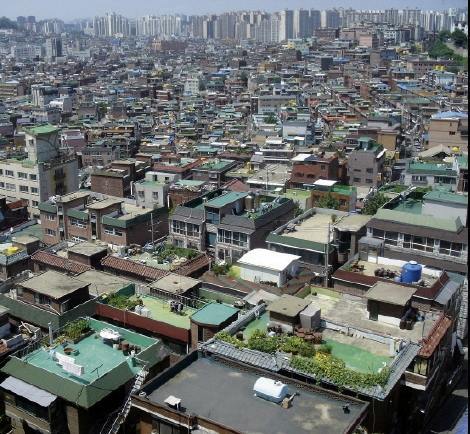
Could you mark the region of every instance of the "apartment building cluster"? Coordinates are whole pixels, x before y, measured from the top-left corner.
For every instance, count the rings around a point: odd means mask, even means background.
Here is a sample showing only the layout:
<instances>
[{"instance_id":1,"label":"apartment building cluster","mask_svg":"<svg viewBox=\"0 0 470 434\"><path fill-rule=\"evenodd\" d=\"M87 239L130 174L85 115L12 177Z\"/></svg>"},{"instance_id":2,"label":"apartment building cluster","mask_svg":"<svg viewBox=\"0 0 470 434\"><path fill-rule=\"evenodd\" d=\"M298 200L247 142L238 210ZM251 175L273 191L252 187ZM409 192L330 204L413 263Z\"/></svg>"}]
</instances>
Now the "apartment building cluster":
<instances>
[{"instance_id":1,"label":"apartment building cluster","mask_svg":"<svg viewBox=\"0 0 470 434\"><path fill-rule=\"evenodd\" d=\"M133 19L116 12L70 22L21 16L0 36L0 430L15 433L261 433L425 433L457 427L466 404L453 393L462 390L461 372L465 371L468 327L468 71L457 55L447 59L432 57L435 50L457 27L465 29L466 9L438 11L414 9L358 10L327 7L323 10L242 11L205 15L152 14Z\"/></svg>"}]
</instances>

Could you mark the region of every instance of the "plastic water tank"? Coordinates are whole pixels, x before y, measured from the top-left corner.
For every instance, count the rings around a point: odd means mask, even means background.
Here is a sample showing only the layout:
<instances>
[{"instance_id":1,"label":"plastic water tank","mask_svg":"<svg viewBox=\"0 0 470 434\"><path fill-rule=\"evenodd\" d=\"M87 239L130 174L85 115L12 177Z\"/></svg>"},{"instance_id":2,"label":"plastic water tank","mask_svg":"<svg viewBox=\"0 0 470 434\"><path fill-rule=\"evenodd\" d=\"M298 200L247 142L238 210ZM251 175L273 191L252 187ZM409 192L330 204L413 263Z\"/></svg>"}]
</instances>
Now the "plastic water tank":
<instances>
[{"instance_id":1,"label":"plastic water tank","mask_svg":"<svg viewBox=\"0 0 470 434\"><path fill-rule=\"evenodd\" d=\"M422 270L422 266L415 261L411 261L403 265L402 269L401 278L401 282L410 284L421 280Z\"/></svg>"}]
</instances>

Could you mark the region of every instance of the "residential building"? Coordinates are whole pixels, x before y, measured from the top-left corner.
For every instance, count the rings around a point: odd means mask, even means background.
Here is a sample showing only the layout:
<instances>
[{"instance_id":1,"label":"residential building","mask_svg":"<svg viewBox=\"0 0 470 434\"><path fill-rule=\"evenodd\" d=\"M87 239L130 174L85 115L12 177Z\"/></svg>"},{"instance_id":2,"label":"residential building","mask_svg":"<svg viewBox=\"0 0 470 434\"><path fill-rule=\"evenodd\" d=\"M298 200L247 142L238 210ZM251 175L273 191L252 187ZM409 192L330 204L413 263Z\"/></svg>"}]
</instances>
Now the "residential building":
<instances>
[{"instance_id":1,"label":"residential building","mask_svg":"<svg viewBox=\"0 0 470 434\"><path fill-rule=\"evenodd\" d=\"M311 154L303 154L301 153L292 158L292 171L290 181L291 188L303 188L307 185L312 185L318 180L330 180L334 181L338 180L339 170L339 164L338 157L333 153L317 155Z\"/></svg>"},{"instance_id":2,"label":"residential building","mask_svg":"<svg viewBox=\"0 0 470 434\"><path fill-rule=\"evenodd\" d=\"M348 161L348 175L350 185L357 186L362 186L377 187L385 183L384 174L385 150L382 145L375 143L369 137L363 137L358 140L359 144L356 149L349 154Z\"/></svg>"},{"instance_id":3,"label":"residential building","mask_svg":"<svg viewBox=\"0 0 470 434\"><path fill-rule=\"evenodd\" d=\"M162 207L158 210L152 208L148 209L125 202L123 198L111 197L106 197L99 199L88 191L79 191L68 195L56 197L40 204L41 218L45 243L50 245L58 243L63 240L67 240L80 242L85 241L100 240L112 246L124 246L132 244L144 245L151 240L160 238L167 232L167 213Z\"/></svg>"},{"instance_id":4,"label":"residential building","mask_svg":"<svg viewBox=\"0 0 470 434\"><path fill-rule=\"evenodd\" d=\"M178 206L170 216L170 231L169 238L173 245L196 249L201 251L208 250L213 251L219 260L234 261L253 248L265 247L265 240L269 232L293 218L294 204L291 199L281 197L277 198L265 196L254 196L244 192L225 192L221 190L217 190Z\"/></svg>"},{"instance_id":5,"label":"residential building","mask_svg":"<svg viewBox=\"0 0 470 434\"><path fill-rule=\"evenodd\" d=\"M49 344L43 347L39 342L28 347L26 351L15 353L3 367L2 372L8 376L0 385L3 390L5 398L5 412L11 419L14 434L30 430L53 433L73 432L79 434L98 432L115 421L109 417L115 411L115 419L120 413L120 407L116 413L116 403L124 402L132 389L138 388L148 375L152 376L169 366L168 356L160 341L104 322L91 319L83 319L80 324L85 323L85 330L79 339L68 338L65 345L59 345L57 339L61 333L67 334L67 329L57 330ZM112 344L125 341L125 349L116 349ZM135 357L129 357L129 347L134 348ZM114 333L111 338L105 333L110 330Z\"/></svg>"},{"instance_id":6,"label":"residential building","mask_svg":"<svg viewBox=\"0 0 470 434\"><path fill-rule=\"evenodd\" d=\"M356 254L360 237L366 233L366 224L370 220L369 216L359 215L335 210L312 208L295 218L278 227L268 235L266 241L270 250L278 252L287 253L300 256L302 263L306 265L317 274L324 276L327 268L329 273L337 267L338 263L342 264Z\"/></svg>"},{"instance_id":7,"label":"residential building","mask_svg":"<svg viewBox=\"0 0 470 434\"><path fill-rule=\"evenodd\" d=\"M466 264L468 256L468 230L455 211L451 202L449 213L439 212L436 218L436 205L431 204L434 193L431 197L431 202L424 206L421 201L409 198L402 199L398 198L387 205L387 208L380 209L367 224L367 236L383 241L383 256L395 259L401 259L405 255L410 260L414 260L421 264L458 273L466 273Z\"/></svg>"},{"instance_id":8,"label":"residential building","mask_svg":"<svg viewBox=\"0 0 470 434\"><path fill-rule=\"evenodd\" d=\"M457 172L452 163L438 162L419 161L409 161L400 175L400 182L407 186L424 187L428 187L432 188L443 187L453 191L457 191L458 179Z\"/></svg>"},{"instance_id":9,"label":"residential building","mask_svg":"<svg viewBox=\"0 0 470 434\"><path fill-rule=\"evenodd\" d=\"M233 169L238 163L232 160L226 160L214 159L206 162L191 169L192 177L195 180L201 181L205 181L216 186L216 187L220 187L226 180L225 176L227 172Z\"/></svg>"},{"instance_id":10,"label":"residential building","mask_svg":"<svg viewBox=\"0 0 470 434\"><path fill-rule=\"evenodd\" d=\"M142 433L149 434L156 428L161 432L168 431L179 433L187 432L189 424L191 431L203 429L208 431L234 433L243 432L272 433L272 423L281 431L301 433L310 433L314 430L320 430L326 434L339 432L352 433L362 422L368 413L368 405L359 399L343 396L312 385L307 386L293 379L252 366L247 366L232 360L228 363L216 357L204 357L196 351L174 366L171 376L158 376L143 388L141 396L136 394L132 395L132 406L128 422L128 427L141 426ZM289 387L289 396L297 396L288 412L279 412L282 408L253 393L253 388L257 380L265 375ZM319 410L319 406L326 408L338 407L338 410L327 418ZM182 406L191 412L191 418L183 417ZM245 415L242 419L238 413L226 410L236 408ZM213 387L205 387L206 382L210 381ZM228 394L221 392L227 388L232 392ZM348 409L347 413L342 410L344 404ZM240 403L240 396L247 398ZM306 426L305 419L311 420Z\"/></svg>"},{"instance_id":11,"label":"residential building","mask_svg":"<svg viewBox=\"0 0 470 434\"><path fill-rule=\"evenodd\" d=\"M60 149L58 129L50 125L44 125L25 130L25 138L27 154L24 158L12 158L0 160L0 188L10 201L23 199L28 205L28 211L31 217L39 218L38 204L52 196L72 192L78 190L78 162L77 157L62 153Z\"/></svg>"},{"instance_id":12,"label":"residential building","mask_svg":"<svg viewBox=\"0 0 470 434\"><path fill-rule=\"evenodd\" d=\"M447 111L445 112L439 112L431 117L429 125L429 136L426 145L426 150L435 146L442 145L448 146L461 153L464 152L468 152L468 113Z\"/></svg>"},{"instance_id":13,"label":"residential building","mask_svg":"<svg viewBox=\"0 0 470 434\"><path fill-rule=\"evenodd\" d=\"M356 211L357 205L357 188L352 186L338 184L338 181L333 181L320 179L306 187L311 189L311 201L312 207L322 208L322 205L329 201L336 202L337 206L334 208L341 211L350 212Z\"/></svg>"}]
</instances>

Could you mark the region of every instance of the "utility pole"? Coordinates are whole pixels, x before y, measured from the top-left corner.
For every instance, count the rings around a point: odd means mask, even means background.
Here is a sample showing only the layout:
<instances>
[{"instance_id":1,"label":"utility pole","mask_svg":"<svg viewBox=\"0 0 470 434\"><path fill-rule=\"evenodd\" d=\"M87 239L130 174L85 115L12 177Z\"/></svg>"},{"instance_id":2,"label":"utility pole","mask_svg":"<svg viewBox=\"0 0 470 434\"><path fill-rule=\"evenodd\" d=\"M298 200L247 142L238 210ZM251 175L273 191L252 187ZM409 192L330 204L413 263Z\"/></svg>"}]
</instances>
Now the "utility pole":
<instances>
[{"instance_id":1,"label":"utility pole","mask_svg":"<svg viewBox=\"0 0 470 434\"><path fill-rule=\"evenodd\" d=\"M329 271L328 273L329 267L329 258L330 238L330 223L328 223L327 238L327 244L325 256L325 279L324 283L325 287L328 287L328 281Z\"/></svg>"}]
</instances>

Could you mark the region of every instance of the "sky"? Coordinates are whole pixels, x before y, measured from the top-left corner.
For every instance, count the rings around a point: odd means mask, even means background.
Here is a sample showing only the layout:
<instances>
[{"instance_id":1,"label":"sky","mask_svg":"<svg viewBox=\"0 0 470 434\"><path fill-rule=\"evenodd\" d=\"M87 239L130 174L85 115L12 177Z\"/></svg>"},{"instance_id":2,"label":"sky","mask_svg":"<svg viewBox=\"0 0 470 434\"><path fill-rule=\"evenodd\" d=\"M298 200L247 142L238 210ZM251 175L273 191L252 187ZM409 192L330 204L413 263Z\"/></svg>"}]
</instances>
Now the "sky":
<instances>
[{"instance_id":1,"label":"sky","mask_svg":"<svg viewBox=\"0 0 470 434\"><path fill-rule=\"evenodd\" d=\"M0 15L15 18L20 15L35 15L38 19L49 18L58 18L66 20L71 20L77 18L87 18L115 11L131 18L151 14L157 15L182 13L193 14L218 13L233 10L251 10L260 9L270 11L280 10L286 8L306 8L325 9L333 7L351 7L359 9L375 9L415 7L426 9L442 10L452 7L463 7L467 4L466 0L331 0L325 1L311 0L176 0L41 0L0 0Z\"/></svg>"}]
</instances>

